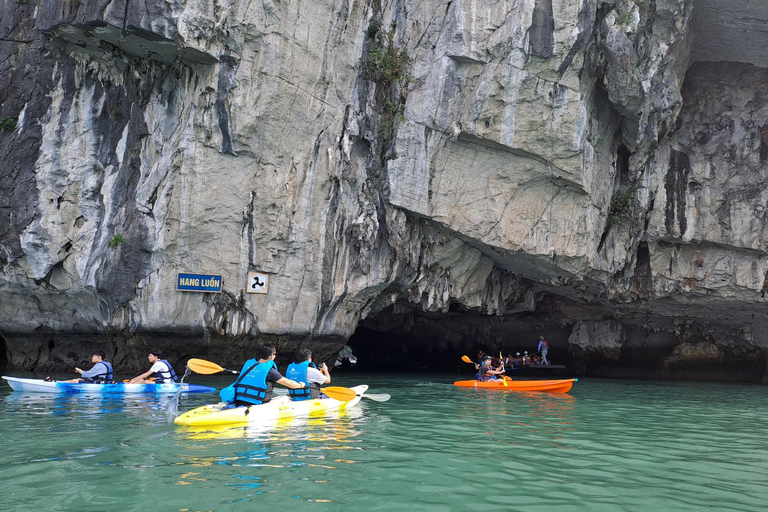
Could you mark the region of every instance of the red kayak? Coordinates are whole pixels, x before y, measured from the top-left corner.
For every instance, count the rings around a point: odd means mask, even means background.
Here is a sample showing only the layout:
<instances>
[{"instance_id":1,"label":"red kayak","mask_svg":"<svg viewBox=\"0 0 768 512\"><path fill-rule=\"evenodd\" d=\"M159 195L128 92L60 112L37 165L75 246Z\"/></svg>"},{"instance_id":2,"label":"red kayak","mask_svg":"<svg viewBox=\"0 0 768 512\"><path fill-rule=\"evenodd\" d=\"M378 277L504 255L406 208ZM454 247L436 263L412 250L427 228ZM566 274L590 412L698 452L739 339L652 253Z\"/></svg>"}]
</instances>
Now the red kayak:
<instances>
[{"instance_id":1,"label":"red kayak","mask_svg":"<svg viewBox=\"0 0 768 512\"><path fill-rule=\"evenodd\" d=\"M570 390L574 382L579 380L575 378L569 379L547 380L525 380L527 381L513 380L507 378L505 387L503 380L483 381L473 380L455 381L453 386L515 391L537 391L559 393L565 393Z\"/></svg>"}]
</instances>

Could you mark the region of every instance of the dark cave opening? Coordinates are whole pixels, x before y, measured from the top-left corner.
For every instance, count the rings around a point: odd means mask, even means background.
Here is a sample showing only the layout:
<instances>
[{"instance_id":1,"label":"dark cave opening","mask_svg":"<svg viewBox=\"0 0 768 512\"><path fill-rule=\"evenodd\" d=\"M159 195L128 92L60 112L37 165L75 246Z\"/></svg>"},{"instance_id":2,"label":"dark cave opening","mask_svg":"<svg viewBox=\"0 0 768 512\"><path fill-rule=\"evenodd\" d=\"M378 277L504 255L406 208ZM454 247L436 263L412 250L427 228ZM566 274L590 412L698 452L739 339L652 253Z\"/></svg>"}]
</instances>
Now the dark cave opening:
<instances>
[{"instance_id":1,"label":"dark cave opening","mask_svg":"<svg viewBox=\"0 0 768 512\"><path fill-rule=\"evenodd\" d=\"M567 343L573 325L554 322L548 315L528 312L507 316L486 315L459 307L450 307L447 312L426 312L413 305L399 303L385 309L375 316L362 321L347 343L357 359L355 370L369 372L423 371L474 374L474 367L460 360L465 355L474 361L479 351L496 357L528 351L529 355L536 353L540 335L545 337L550 345L550 359L553 364L566 365L572 362Z\"/></svg>"}]
</instances>

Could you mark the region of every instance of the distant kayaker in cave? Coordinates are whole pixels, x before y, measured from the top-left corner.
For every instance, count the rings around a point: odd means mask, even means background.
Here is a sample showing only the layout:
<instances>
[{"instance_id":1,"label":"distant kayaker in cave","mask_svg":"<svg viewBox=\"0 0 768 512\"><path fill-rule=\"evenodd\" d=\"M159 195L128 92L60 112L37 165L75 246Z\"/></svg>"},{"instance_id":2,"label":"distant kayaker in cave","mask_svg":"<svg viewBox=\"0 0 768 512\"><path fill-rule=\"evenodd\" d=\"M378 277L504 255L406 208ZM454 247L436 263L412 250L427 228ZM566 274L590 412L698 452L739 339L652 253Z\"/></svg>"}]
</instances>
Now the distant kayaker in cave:
<instances>
[{"instance_id":1,"label":"distant kayaker in cave","mask_svg":"<svg viewBox=\"0 0 768 512\"><path fill-rule=\"evenodd\" d=\"M258 359L249 359L244 365L237 380L232 384L220 390L220 397L224 402L233 403L237 406L246 406L257 405L271 401L273 384L276 383L291 389L299 389L307 386L302 382L297 382L283 376L279 372L274 362L276 355L275 347L268 345L261 345L257 350Z\"/></svg>"},{"instance_id":2,"label":"distant kayaker in cave","mask_svg":"<svg viewBox=\"0 0 768 512\"><path fill-rule=\"evenodd\" d=\"M293 401L301 401L309 399L322 398L328 398L320 391L320 385L331 383L331 377L327 365L323 362L319 369L312 361L312 352L308 349L302 349L298 351L295 361L288 366L286 373L286 378L305 384L305 388L293 389L289 389L289 395Z\"/></svg>"},{"instance_id":3,"label":"distant kayaker in cave","mask_svg":"<svg viewBox=\"0 0 768 512\"><path fill-rule=\"evenodd\" d=\"M177 382L178 378L170 363L166 360L161 358L162 352L156 349L152 349L148 355L149 362L152 363L150 370L130 380L130 384L142 383L146 384L169 383Z\"/></svg>"},{"instance_id":4,"label":"distant kayaker in cave","mask_svg":"<svg viewBox=\"0 0 768 512\"><path fill-rule=\"evenodd\" d=\"M113 366L109 362L104 360L106 354L101 351L95 351L92 356L91 361L93 365L91 369L86 371L76 367L75 372L80 374L82 378L78 378L57 382L68 383L109 383L113 382L114 372ZM50 376L44 380L50 381Z\"/></svg>"},{"instance_id":5,"label":"distant kayaker in cave","mask_svg":"<svg viewBox=\"0 0 768 512\"><path fill-rule=\"evenodd\" d=\"M503 367L500 369L494 369L492 365L492 357L488 355L485 355L482 361L477 375L476 376L479 381L484 381L497 380L496 376L504 373Z\"/></svg>"},{"instance_id":6,"label":"distant kayaker in cave","mask_svg":"<svg viewBox=\"0 0 768 512\"><path fill-rule=\"evenodd\" d=\"M547 358L549 347L548 342L544 338L544 336L540 336L537 351L541 353L542 364L548 365L550 364Z\"/></svg>"}]
</instances>

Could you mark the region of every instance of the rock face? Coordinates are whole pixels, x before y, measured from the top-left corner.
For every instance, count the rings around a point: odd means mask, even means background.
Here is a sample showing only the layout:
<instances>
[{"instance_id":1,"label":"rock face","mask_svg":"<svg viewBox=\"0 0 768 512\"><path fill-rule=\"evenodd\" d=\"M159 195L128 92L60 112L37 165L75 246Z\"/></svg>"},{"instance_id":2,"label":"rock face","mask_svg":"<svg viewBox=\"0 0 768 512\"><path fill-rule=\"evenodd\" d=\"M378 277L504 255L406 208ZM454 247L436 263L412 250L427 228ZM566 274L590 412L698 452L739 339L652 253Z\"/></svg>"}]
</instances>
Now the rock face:
<instances>
[{"instance_id":1,"label":"rock face","mask_svg":"<svg viewBox=\"0 0 768 512\"><path fill-rule=\"evenodd\" d=\"M536 0L427 2L167 2L154 6L125 1L4 3L0 26L0 152L0 334L9 368L68 369L98 346L125 371L143 370L147 349L158 345L175 361L197 355L234 367L260 342L273 342L287 358L301 345L313 348L316 360L330 360L347 342L393 363L419 350L448 360L481 346L491 351L534 347L540 333L548 337L553 352L587 374L762 380L768 343L764 315L768 260L764 182L768 169L768 53L761 41L768 8L739 0ZM178 273L222 275L222 293L177 292ZM249 293L248 272L268 274L268 293Z\"/></svg>"}]
</instances>

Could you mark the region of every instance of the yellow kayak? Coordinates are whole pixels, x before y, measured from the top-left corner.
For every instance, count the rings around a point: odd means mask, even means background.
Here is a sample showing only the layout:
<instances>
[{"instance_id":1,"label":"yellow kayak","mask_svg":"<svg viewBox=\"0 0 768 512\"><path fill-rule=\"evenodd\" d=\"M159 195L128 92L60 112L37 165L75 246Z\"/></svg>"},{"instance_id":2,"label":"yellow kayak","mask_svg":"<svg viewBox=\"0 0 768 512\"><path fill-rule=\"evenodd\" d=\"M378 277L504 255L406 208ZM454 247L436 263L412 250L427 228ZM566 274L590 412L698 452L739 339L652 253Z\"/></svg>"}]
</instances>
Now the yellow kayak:
<instances>
[{"instance_id":1,"label":"yellow kayak","mask_svg":"<svg viewBox=\"0 0 768 512\"><path fill-rule=\"evenodd\" d=\"M227 407L226 403L209 404L189 411L175 418L174 423L179 425L192 426L223 425L243 425L276 419L290 418L302 416L322 416L329 412L351 408L358 404L368 387L367 385L361 385L350 388L356 393L355 398L347 402L330 398L300 401L291 401L288 396L274 396L269 403L246 407Z\"/></svg>"}]
</instances>

